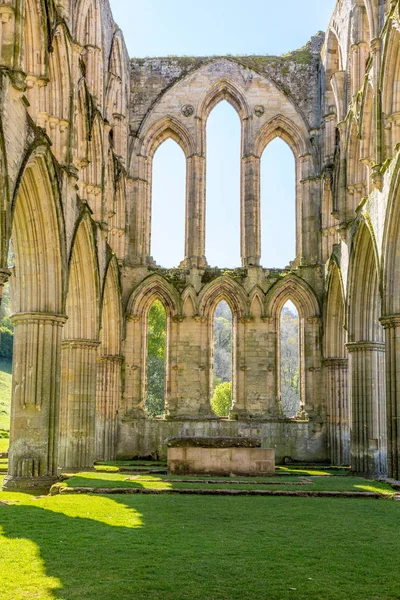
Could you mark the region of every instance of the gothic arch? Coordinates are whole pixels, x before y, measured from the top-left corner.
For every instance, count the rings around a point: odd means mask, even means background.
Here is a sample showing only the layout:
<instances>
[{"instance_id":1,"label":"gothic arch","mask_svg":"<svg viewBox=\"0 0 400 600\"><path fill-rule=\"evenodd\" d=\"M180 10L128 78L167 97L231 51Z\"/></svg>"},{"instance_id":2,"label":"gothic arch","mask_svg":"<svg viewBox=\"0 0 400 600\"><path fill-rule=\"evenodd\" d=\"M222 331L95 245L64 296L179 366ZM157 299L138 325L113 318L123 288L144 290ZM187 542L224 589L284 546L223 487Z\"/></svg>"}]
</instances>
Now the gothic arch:
<instances>
[{"instance_id":1,"label":"gothic arch","mask_svg":"<svg viewBox=\"0 0 400 600\"><path fill-rule=\"evenodd\" d=\"M351 420L350 399L348 377L348 355L345 345L347 338L344 327L345 323L345 308L343 284L341 270L332 258L328 267L328 276L325 303L324 360L325 372L326 401L328 428L328 446L331 460L333 464L344 465L349 465L351 461L350 456L350 428Z\"/></svg>"},{"instance_id":2,"label":"gothic arch","mask_svg":"<svg viewBox=\"0 0 400 600\"><path fill-rule=\"evenodd\" d=\"M45 128L48 135L52 141L52 149L58 161L62 164L67 161L68 144L70 135L71 111L71 86L70 53L66 37L65 25L59 25L55 30L52 41L52 50L49 54L49 82L39 90L40 104L37 119L39 125Z\"/></svg>"},{"instance_id":3,"label":"gothic arch","mask_svg":"<svg viewBox=\"0 0 400 600\"><path fill-rule=\"evenodd\" d=\"M98 0L78 0L75 10L75 30L77 40L84 46L88 45L100 47L102 39L101 28L101 10Z\"/></svg>"},{"instance_id":4,"label":"gothic arch","mask_svg":"<svg viewBox=\"0 0 400 600\"><path fill-rule=\"evenodd\" d=\"M246 292L242 286L229 276L221 276L208 284L203 288L199 295L199 315L202 317L210 317L218 303L223 299L229 304L233 317L237 319L247 316L248 312L248 305Z\"/></svg>"},{"instance_id":5,"label":"gothic arch","mask_svg":"<svg viewBox=\"0 0 400 600\"><path fill-rule=\"evenodd\" d=\"M126 120L128 97L127 74L127 62L125 56L125 50L122 33L119 29L114 35L109 58L108 75L107 73L108 80L105 105L105 116L112 126L113 136L113 142L115 153L125 161L127 152L127 125Z\"/></svg>"},{"instance_id":6,"label":"gothic arch","mask_svg":"<svg viewBox=\"0 0 400 600\"><path fill-rule=\"evenodd\" d=\"M388 206L386 216L382 247L384 248L382 267L382 287L383 315L393 315L400 314L400 288L399 284L400 278L399 274L400 272L400 210L399 198L400 192L400 157L397 161L393 174L392 183L389 192Z\"/></svg>"},{"instance_id":7,"label":"gothic arch","mask_svg":"<svg viewBox=\"0 0 400 600\"><path fill-rule=\"evenodd\" d=\"M181 295L182 301L183 313L187 316L186 311L189 301L192 307L190 312L193 311L193 316L198 314L198 298L194 288L191 284L186 286Z\"/></svg>"},{"instance_id":8,"label":"gothic arch","mask_svg":"<svg viewBox=\"0 0 400 600\"><path fill-rule=\"evenodd\" d=\"M52 51L49 55L49 82L45 89L47 92L47 101L44 108L48 114L58 117L60 120L69 121L70 117L70 94L71 86L70 55L69 48L67 43L65 25L59 25L55 30L52 41Z\"/></svg>"},{"instance_id":9,"label":"gothic arch","mask_svg":"<svg viewBox=\"0 0 400 600\"><path fill-rule=\"evenodd\" d=\"M42 0L26 0L25 4L24 19L24 53L23 68L28 78L27 82L28 88L33 86L37 78L43 78L46 74L47 54L47 16Z\"/></svg>"},{"instance_id":10,"label":"gothic arch","mask_svg":"<svg viewBox=\"0 0 400 600\"><path fill-rule=\"evenodd\" d=\"M205 124L212 109L221 101L226 100L235 110L241 120L249 118L251 115L251 109L244 93L233 81L225 77L219 80L215 83L204 93L203 97L200 101L195 115Z\"/></svg>"},{"instance_id":11,"label":"gothic arch","mask_svg":"<svg viewBox=\"0 0 400 600\"><path fill-rule=\"evenodd\" d=\"M255 285L250 292L249 296L249 300L250 312L251 316L256 316L265 317L265 294L259 285Z\"/></svg>"},{"instance_id":12,"label":"gothic arch","mask_svg":"<svg viewBox=\"0 0 400 600\"><path fill-rule=\"evenodd\" d=\"M289 300L293 300L297 306L301 318L309 319L319 317L320 313L320 309L318 300L315 294L309 285L302 279L292 274L284 277L269 290L266 296L266 315L277 318L286 302Z\"/></svg>"},{"instance_id":13,"label":"gothic arch","mask_svg":"<svg viewBox=\"0 0 400 600\"><path fill-rule=\"evenodd\" d=\"M102 354L119 356L121 351L122 319L121 292L119 278L119 270L116 258L113 256L109 261L103 283L100 312L101 312L100 349Z\"/></svg>"},{"instance_id":14,"label":"gothic arch","mask_svg":"<svg viewBox=\"0 0 400 600\"><path fill-rule=\"evenodd\" d=\"M344 288L341 270L332 258L329 263L326 293L325 312L324 353L325 358L347 358L347 353L345 347L346 338L345 325L345 311Z\"/></svg>"},{"instance_id":15,"label":"gothic arch","mask_svg":"<svg viewBox=\"0 0 400 600\"><path fill-rule=\"evenodd\" d=\"M103 284L101 314L100 342L97 370L96 408L96 423L95 436L96 460L115 460L116 447L117 415L121 392L121 368L122 364L121 349L122 325L121 292L119 282L119 272L116 258L112 257L108 264Z\"/></svg>"},{"instance_id":16,"label":"gothic arch","mask_svg":"<svg viewBox=\"0 0 400 600\"><path fill-rule=\"evenodd\" d=\"M195 146L193 138L185 126L176 119L170 116L167 116L153 124L142 138L139 145L138 152L139 156L149 157L151 160L159 146L166 140L170 138L178 144L184 152L186 159L193 155L195 151Z\"/></svg>"},{"instance_id":17,"label":"gothic arch","mask_svg":"<svg viewBox=\"0 0 400 600\"><path fill-rule=\"evenodd\" d=\"M98 106L102 107L103 97L103 75L102 22L101 2L98 0L79 0L75 12L75 24L76 38L83 48L81 55L81 61L83 72L88 84L88 88Z\"/></svg>"},{"instance_id":18,"label":"gothic arch","mask_svg":"<svg viewBox=\"0 0 400 600\"><path fill-rule=\"evenodd\" d=\"M379 287L379 268L378 255L375 241L366 221L360 218L350 249L347 304L348 350L350 354L350 368L352 415L351 447L353 472L372 475L387 473L386 405L385 396L385 354L384 331L379 320L381 316L381 301Z\"/></svg>"},{"instance_id":19,"label":"gothic arch","mask_svg":"<svg viewBox=\"0 0 400 600\"><path fill-rule=\"evenodd\" d=\"M160 275L154 274L146 278L133 292L128 303L127 312L127 317L142 317L146 315L154 300L159 299L164 306L168 317L173 317L181 315L181 300L175 289Z\"/></svg>"},{"instance_id":20,"label":"gothic arch","mask_svg":"<svg viewBox=\"0 0 400 600\"><path fill-rule=\"evenodd\" d=\"M274 139L278 137L285 141L291 149L297 162L299 156L307 153L312 154L312 150L311 149L306 141L306 135L300 131L298 127L291 121L283 115L276 115L263 126L255 142L255 155L260 158L267 145Z\"/></svg>"},{"instance_id":21,"label":"gothic arch","mask_svg":"<svg viewBox=\"0 0 400 600\"><path fill-rule=\"evenodd\" d=\"M381 301L379 289L379 261L375 240L366 221L361 219L351 244L348 280L347 311L347 327L349 335L349 342L366 341L383 342L383 330L379 322L381 314Z\"/></svg>"},{"instance_id":22,"label":"gothic arch","mask_svg":"<svg viewBox=\"0 0 400 600\"><path fill-rule=\"evenodd\" d=\"M39 147L30 151L25 159L14 194L12 209L12 234L15 256L15 271L12 279L14 312L46 312L63 314L64 277L65 249L64 222L55 172L46 148Z\"/></svg>"},{"instance_id":23,"label":"gothic arch","mask_svg":"<svg viewBox=\"0 0 400 600\"><path fill-rule=\"evenodd\" d=\"M100 285L99 269L96 248L96 243L92 221L86 212L76 229L69 259L69 281L66 308L68 320L64 328L63 337L67 340L98 340L99 331Z\"/></svg>"},{"instance_id":24,"label":"gothic arch","mask_svg":"<svg viewBox=\"0 0 400 600\"><path fill-rule=\"evenodd\" d=\"M62 212L52 161L45 148L39 147L30 151L25 160L14 194L13 206L12 235L15 263L10 281L15 327L13 357L12 403L9 474L4 484L11 489L15 486L20 489L31 486L48 486L57 479L57 454L61 338L61 328L65 321L64 310L64 293L65 251Z\"/></svg>"},{"instance_id":25,"label":"gothic arch","mask_svg":"<svg viewBox=\"0 0 400 600\"><path fill-rule=\"evenodd\" d=\"M382 62L381 84L382 94L382 109L386 127L384 128L386 156L389 159L393 154L395 147L400 141L400 33L397 27L392 23L390 30L386 37Z\"/></svg>"}]
</instances>

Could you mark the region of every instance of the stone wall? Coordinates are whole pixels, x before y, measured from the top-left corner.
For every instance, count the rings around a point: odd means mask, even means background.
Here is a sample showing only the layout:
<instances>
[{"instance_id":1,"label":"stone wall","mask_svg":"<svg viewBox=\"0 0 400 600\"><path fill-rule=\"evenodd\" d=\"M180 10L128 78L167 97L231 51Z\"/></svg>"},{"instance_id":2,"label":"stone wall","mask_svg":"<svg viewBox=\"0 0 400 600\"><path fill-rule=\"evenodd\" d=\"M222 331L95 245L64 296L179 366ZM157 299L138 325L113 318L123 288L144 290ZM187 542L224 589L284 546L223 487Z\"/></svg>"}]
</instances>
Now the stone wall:
<instances>
[{"instance_id":1,"label":"stone wall","mask_svg":"<svg viewBox=\"0 0 400 600\"><path fill-rule=\"evenodd\" d=\"M400 215L398 197L400 154L400 20L398 0L339 0L325 36L317 34L307 46L282 57L265 56L129 59L121 32L114 23L107 0L7 0L0 5L0 287L10 278L16 333L8 487L47 486L62 468L88 468L94 460L163 453L163 438L175 433L239 435L259 431L280 457L350 463L356 473L400 475L400 441L397 424L400 413L400 332ZM240 117L242 134L241 175L241 264L233 270L209 267L205 253L205 137L208 114L221 99L230 102ZM290 145L296 159L296 259L283 271L260 263L260 160L263 150L277 136ZM156 149L170 137L182 146L187 167L185 252L178 270L160 269L151 257L150 238L152 161ZM230 420L210 419L212 321L214 308L222 298L230 304L234 321L234 397ZM280 421L279 313L288 298L295 302L300 314L301 401L306 413L304 422ZM165 304L168 326L166 420L150 420L145 415L147 314L155 298ZM8 263L9 242L14 253Z\"/></svg>"}]
</instances>

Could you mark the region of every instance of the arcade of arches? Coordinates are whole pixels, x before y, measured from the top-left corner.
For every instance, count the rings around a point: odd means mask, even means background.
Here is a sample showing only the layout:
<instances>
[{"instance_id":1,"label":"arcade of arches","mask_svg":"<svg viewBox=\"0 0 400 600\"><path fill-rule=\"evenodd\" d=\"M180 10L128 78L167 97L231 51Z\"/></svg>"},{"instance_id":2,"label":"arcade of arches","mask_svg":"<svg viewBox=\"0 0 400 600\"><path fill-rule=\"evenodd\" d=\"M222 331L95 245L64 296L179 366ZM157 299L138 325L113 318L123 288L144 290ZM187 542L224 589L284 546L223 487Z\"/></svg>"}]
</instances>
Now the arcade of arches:
<instances>
[{"instance_id":1,"label":"arcade of arches","mask_svg":"<svg viewBox=\"0 0 400 600\"><path fill-rule=\"evenodd\" d=\"M10 282L15 334L9 474L4 483L8 489L45 488L64 470L90 468L95 461L165 454L164 439L169 435L261 435L266 447L275 447L278 461L284 457L352 466L354 473L400 478L400 8L399 0L339 0L326 34L319 33L303 48L282 57L263 56L129 59L122 33L113 20L108 0L0 0L0 285ZM208 115L221 100L229 102L238 115L241 131L241 204L240 263L236 269L210 268L205 253L206 193L206 135ZM266 146L279 136L294 154L296 185L296 256L284 270L261 265L260 160ZM169 138L180 145L186 161L185 245L179 267L161 269L151 257L152 161L159 146ZM210 405L213 382L213 314L222 299L232 311L232 405L229 418L217 418ZM155 301L163 303L166 322L165 375L165 415L151 419L145 411L148 314ZM290 419L282 410L280 372L280 314L289 300L299 313L299 413Z\"/></svg>"}]
</instances>

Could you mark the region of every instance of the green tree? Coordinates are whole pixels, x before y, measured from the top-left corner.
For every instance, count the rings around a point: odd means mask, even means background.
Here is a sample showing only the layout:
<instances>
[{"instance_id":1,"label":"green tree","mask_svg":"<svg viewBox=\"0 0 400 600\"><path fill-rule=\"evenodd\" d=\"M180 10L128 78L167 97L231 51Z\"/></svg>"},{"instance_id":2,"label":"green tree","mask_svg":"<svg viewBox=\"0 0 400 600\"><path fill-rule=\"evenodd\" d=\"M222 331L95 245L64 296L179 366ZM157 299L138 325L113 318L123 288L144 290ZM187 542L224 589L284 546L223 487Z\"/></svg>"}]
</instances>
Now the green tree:
<instances>
[{"instance_id":1,"label":"green tree","mask_svg":"<svg viewBox=\"0 0 400 600\"><path fill-rule=\"evenodd\" d=\"M147 373L146 400L145 404L146 408L149 415L154 417L163 414L165 406L165 368L166 346L166 315L165 310L161 302L157 300L153 304L149 312L148 319L148 340Z\"/></svg>"},{"instance_id":2,"label":"green tree","mask_svg":"<svg viewBox=\"0 0 400 600\"><path fill-rule=\"evenodd\" d=\"M216 308L214 318L214 371L215 377L224 382L231 381L232 377L232 314L228 305L225 301L221 301Z\"/></svg>"},{"instance_id":3,"label":"green tree","mask_svg":"<svg viewBox=\"0 0 400 600\"><path fill-rule=\"evenodd\" d=\"M286 306L282 309L280 327L281 359L281 393L282 409L285 415L289 417L295 416L298 412L300 408L299 368L299 321L297 313Z\"/></svg>"},{"instance_id":4,"label":"green tree","mask_svg":"<svg viewBox=\"0 0 400 600\"><path fill-rule=\"evenodd\" d=\"M211 403L212 408L215 414L222 417L229 415L229 411L231 407L232 403L232 382L224 382L219 385L215 388L213 397Z\"/></svg>"}]
</instances>

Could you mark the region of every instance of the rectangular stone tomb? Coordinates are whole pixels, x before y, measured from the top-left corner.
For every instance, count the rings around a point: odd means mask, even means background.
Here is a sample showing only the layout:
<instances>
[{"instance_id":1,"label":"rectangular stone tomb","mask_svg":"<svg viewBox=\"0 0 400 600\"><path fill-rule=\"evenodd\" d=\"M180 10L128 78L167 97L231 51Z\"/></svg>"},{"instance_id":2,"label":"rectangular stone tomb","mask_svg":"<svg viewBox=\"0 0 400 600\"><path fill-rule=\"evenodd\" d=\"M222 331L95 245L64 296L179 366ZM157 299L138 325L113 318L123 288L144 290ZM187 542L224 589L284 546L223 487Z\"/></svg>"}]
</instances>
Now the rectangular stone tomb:
<instances>
[{"instance_id":1,"label":"rectangular stone tomb","mask_svg":"<svg viewBox=\"0 0 400 600\"><path fill-rule=\"evenodd\" d=\"M275 449L261 449L261 440L257 438L221 438L175 437L166 439L168 450L168 473L180 475L196 474L223 475L262 476L274 475L275 469Z\"/></svg>"}]
</instances>

